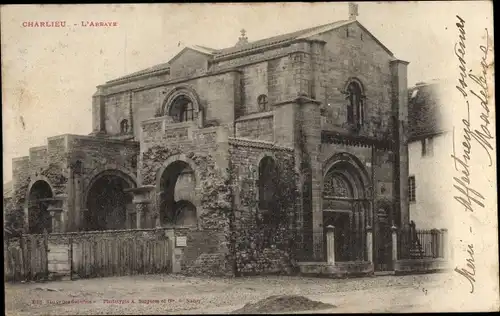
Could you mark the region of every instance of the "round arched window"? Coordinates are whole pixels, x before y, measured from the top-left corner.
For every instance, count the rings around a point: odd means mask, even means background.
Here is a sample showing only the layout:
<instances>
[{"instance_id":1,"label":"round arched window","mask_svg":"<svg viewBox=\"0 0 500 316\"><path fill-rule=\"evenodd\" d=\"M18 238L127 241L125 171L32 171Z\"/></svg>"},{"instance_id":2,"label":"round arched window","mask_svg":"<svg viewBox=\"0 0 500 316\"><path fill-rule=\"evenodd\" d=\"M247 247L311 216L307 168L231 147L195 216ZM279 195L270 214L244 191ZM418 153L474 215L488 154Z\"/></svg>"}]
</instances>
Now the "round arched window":
<instances>
[{"instance_id":1,"label":"round arched window","mask_svg":"<svg viewBox=\"0 0 500 316\"><path fill-rule=\"evenodd\" d=\"M181 95L175 98L170 109L169 115L172 116L175 122L179 122L192 121L195 117L194 112L193 103L187 96Z\"/></svg>"},{"instance_id":2,"label":"round arched window","mask_svg":"<svg viewBox=\"0 0 500 316\"><path fill-rule=\"evenodd\" d=\"M361 83L356 80L351 80L347 86L346 91L346 99L348 100L347 111L347 122L354 125L359 126L363 125L364 119L364 98L363 89Z\"/></svg>"}]
</instances>

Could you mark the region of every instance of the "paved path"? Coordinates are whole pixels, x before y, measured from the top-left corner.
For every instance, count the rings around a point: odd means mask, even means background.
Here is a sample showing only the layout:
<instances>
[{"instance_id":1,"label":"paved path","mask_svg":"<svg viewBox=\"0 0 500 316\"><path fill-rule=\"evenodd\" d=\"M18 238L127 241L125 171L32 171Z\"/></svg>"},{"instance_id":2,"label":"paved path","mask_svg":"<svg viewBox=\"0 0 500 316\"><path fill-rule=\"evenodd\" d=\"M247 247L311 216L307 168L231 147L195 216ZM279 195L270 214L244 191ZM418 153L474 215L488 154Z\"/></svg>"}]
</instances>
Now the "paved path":
<instances>
[{"instance_id":1,"label":"paved path","mask_svg":"<svg viewBox=\"0 0 500 316\"><path fill-rule=\"evenodd\" d=\"M387 276L340 280L316 278L275 276L226 279L185 277L176 275L135 276L41 283L17 284L6 284L6 311L8 315L24 315L131 314L160 314L171 313L186 314L229 313L247 303L254 302L272 295L285 294L303 295L311 299L335 305L338 308L323 311L332 313L351 312L396 312L442 310L443 303L433 304L433 300L439 299L439 294L449 275L444 273L412 276Z\"/></svg>"}]
</instances>

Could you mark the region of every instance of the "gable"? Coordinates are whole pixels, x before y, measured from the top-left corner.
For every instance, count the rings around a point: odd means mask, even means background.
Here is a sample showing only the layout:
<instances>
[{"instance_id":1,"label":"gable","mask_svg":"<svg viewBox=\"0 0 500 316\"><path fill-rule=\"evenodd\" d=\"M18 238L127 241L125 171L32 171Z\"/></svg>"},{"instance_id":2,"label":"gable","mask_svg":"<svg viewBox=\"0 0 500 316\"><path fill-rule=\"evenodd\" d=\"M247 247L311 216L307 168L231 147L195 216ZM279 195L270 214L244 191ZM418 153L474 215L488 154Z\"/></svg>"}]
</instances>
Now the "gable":
<instances>
[{"instance_id":1,"label":"gable","mask_svg":"<svg viewBox=\"0 0 500 316\"><path fill-rule=\"evenodd\" d=\"M349 36L344 36L347 38L356 38L363 42L367 42L373 43L390 56L395 56L392 52L358 21L350 21L346 22L333 25L330 27L324 27L308 33L304 34L297 39L322 40L324 40L326 34L326 38L329 33L335 32L342 35L347 34L346 30L350 31Z\"/></svg>"},{"instance_id":2,"label":"gable","mask_svg":"<svg viewBox=\"0 0 500 316\"><path fill-rule=\"evenodd\" d=\"M171 78L179 78L188 77L201 74L207 71L208 61L213 57L209 54L189 47L186 47L169 61L170 67L170 72Z\"/></svg>"}]
</instances>

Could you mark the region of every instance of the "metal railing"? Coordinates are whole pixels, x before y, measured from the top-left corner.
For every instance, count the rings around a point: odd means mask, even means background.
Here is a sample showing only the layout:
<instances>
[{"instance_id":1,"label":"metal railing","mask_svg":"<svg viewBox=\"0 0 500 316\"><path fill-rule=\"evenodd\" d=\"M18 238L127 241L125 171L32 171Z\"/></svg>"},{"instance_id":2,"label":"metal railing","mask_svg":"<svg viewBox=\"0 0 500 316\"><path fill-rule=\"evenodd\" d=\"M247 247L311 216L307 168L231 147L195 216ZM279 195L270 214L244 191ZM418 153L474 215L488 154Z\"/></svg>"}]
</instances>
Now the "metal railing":
<instances>
[{"instance_id":1,"label":"metal railing","mask_svg":"<svg viewBox=\"0 0 500 316\"><path fill-rule=\"evenodd\" d=\"M416 229L415 223L411 222L409 231L402 231L398 232L399 246L399 255L400 259L413 259L436 258L444 258L445 256L446 230L442 229Z\"/></svg>"}]
</instances>

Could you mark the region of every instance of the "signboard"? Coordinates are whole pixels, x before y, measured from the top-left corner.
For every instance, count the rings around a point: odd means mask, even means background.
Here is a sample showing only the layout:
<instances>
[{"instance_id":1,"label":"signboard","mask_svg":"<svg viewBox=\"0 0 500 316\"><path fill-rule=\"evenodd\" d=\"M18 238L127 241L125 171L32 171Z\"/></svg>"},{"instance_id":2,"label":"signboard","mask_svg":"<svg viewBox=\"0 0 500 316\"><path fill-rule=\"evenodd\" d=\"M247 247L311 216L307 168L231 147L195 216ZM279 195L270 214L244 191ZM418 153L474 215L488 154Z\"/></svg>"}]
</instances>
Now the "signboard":
<instances>
[{"instance_id":1,"label":"signboard","mask_svg":"<svg viewBox=\"0 0 500 316\"><path fill-rule=\"evenodd\" d=\"M176 238L176 247L186 247L187 245L187 237L185 236L179 236L177 237Z\"/></svg>"}]
</instances>

